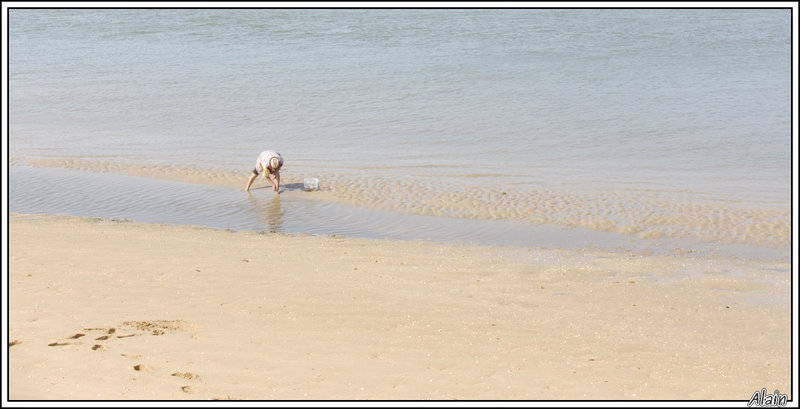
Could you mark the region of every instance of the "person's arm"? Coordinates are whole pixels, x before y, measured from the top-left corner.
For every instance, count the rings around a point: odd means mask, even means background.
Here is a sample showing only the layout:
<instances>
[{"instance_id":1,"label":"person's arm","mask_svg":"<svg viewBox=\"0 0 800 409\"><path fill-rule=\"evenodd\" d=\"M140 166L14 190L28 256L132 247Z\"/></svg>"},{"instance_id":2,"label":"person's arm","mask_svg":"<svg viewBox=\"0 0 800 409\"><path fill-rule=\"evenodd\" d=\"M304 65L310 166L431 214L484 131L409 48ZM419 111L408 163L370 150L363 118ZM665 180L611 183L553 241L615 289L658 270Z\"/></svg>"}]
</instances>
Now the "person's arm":
<instances>
[{"instance_id":1,"label":"person's arm","mask_svg":"<svg viewBox=\"0 0 800 409\"><path fill-rule=\"evenodd\" d=\"M280 171L275 171L272 176L272 180L265 171L265 176L270 183L272 184L273 188L273 190L277 192L279 191L280 181Z\"/></svg>"},{"instance_id":2,"label":"person's arm","mask_svg":"<svg viewBox=\"0 0 800 409\"><path fill-rule=\"evenodd\" d=\"M246 192L249 192L249 190L254 181L258 175L254 173L252 173L246 187Z\"/></svg>"}]
</instances>

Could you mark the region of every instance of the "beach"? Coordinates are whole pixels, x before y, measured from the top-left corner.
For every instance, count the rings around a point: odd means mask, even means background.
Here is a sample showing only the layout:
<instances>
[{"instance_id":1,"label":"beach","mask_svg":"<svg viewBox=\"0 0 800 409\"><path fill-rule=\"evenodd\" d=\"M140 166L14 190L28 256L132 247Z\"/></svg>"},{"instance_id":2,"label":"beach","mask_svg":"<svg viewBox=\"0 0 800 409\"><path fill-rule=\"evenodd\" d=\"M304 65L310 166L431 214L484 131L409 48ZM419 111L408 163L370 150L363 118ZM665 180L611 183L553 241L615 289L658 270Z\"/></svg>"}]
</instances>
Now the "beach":
<instances>
[{"instance_id":1,"label":"beach","mask_svg":"<svg viewBox=\"0 0 800 409\"><path fill-rule=\"evenodd\" d=\"M12 403L82 401L397 401L728 401L745 404L758 392L796 395L793 302L796 297L796 155L793 88L794 5L763 8L320 8L67 8L5 7L7 19L7 123L3 142L7 227L7 397ZM285 160L278 193L262 178L244 192L261 151L278 151ZM317 179L318 190L304 187L307 179Z\"/></svg>"},{"instance_id":2,"label":"beach","mask_svg":"<svg viewBox=\"0 0 800 409\"><path fill-rule=\"evenodd\" d=\"M133 222L128 220L11 213L9 217L8 399L13 400L663 400L749 400L755 391L791 393L791 353L790 274L768 275L768 271L789 271L789 262L724 258L677 249L671 255L629 251L572 250L370 239L325 235L289 234Z\"/></svg>"}]
</instances>

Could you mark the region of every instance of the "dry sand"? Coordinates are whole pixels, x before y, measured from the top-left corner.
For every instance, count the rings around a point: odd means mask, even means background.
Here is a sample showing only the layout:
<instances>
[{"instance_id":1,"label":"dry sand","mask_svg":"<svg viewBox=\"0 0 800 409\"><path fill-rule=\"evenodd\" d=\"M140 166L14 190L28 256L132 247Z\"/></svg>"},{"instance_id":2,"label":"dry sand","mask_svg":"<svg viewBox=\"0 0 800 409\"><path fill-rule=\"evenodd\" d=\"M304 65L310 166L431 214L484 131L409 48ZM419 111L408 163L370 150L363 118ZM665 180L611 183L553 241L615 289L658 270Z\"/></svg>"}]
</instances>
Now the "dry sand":
<instances>
[{"instance_id":1,"label":"dry sand","mask_svg":"<svg viewBox=\"0 0 800 409\"><path fill-rule=\"evenodd\" d=\"M10 214L9 218L8 392L10 400L181 399L306 400L314 399L465 400L748 400L755 390L791 392L791 326L789 278L769 281L759 274L729 277L727 261L687 254L666 255L494 247L241 232L107 220ZM739 260L735 267L745 270L786 269L789 263L752 263Z\"/></svg>"}]
</instances>

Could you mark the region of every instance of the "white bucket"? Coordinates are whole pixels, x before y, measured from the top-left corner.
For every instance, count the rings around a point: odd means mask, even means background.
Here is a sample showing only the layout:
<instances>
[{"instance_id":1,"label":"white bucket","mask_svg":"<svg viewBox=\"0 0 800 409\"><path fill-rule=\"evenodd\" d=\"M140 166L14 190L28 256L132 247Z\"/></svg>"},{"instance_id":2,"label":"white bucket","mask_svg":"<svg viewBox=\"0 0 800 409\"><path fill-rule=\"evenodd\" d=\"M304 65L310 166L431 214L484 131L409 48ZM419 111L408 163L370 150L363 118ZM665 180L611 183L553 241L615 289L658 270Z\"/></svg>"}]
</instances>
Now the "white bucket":
<instances>
[{"instance_id":1,"label":"white bucket","mask_svg":"<svg viewBox=\"0 0 800 409\"><path fill-rule=\"evenodd\" d=\"M313 190L317 190L318 188L318 182L319 182L317 178L305 178L304 181L304 190L308 191Z\"/></svg>"}]
</instances>

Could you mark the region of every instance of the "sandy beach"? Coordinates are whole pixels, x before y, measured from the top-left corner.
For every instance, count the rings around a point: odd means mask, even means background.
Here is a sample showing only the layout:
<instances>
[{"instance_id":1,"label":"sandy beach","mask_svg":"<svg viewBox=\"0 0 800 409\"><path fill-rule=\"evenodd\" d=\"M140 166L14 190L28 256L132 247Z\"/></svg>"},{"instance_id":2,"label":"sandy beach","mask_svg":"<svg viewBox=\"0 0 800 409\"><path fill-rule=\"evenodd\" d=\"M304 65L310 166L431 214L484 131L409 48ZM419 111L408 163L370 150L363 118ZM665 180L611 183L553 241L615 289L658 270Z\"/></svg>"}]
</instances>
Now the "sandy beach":
<instances>
[{"instance_id":1,"label":"sandy beach","mask_svg":"<svg viewBox=\"0 0 800 409\"><path fill-rule=\"evenodd\" d=\"M665 255L463 245L249 232L58 216L10 214L9 219L9 400L18 400L524 400L748 400L756 390L791 392L790 279L766 280L757 271L787 268L789 263L715 259L679 251ZM731 277L723 273L734 267L754 274Z\"/></svg>"},{"instance_id":2,"label":"sandy beach","mask_svg":"<svg viewBox=\"0 0 800 409\"><path fill-rule=\"evenodd\" d=\"M507 406L643 406L654 401L702 406L746 406L755 393L797 395L797 306L795 88L796 5L773 4L768 7L498 7L228 7L227 3L180 7L19 7L4 1L6 53L4 157L5 385L2 406L117 406L152 400L176 405L277 406L355 406L397 401L446 406L511 401ZM284 161L277 193L262 175L245 191L262 151L280 152Z\"/></svg>"}]
</instances>

